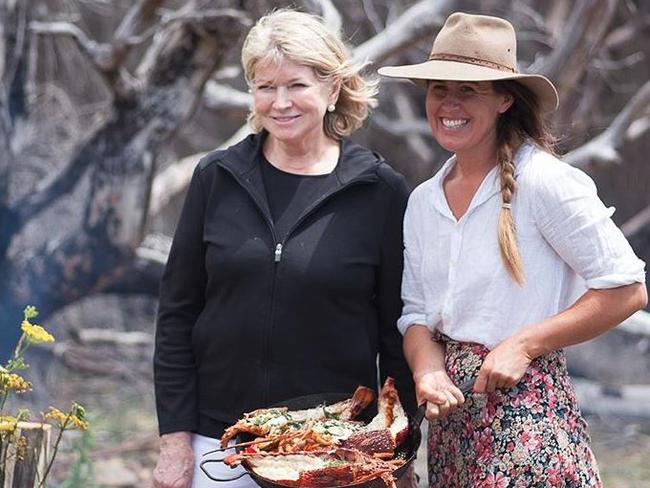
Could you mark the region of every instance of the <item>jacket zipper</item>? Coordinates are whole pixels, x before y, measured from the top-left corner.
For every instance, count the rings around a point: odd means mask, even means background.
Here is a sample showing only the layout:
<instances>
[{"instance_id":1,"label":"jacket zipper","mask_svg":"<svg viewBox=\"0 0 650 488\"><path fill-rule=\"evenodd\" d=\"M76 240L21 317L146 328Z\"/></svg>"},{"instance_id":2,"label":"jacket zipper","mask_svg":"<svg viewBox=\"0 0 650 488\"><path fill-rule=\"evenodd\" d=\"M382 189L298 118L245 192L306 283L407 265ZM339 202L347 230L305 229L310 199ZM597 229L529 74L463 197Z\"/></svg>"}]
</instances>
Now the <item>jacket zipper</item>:
<instances>
[{"instance_id":1,"label":"jacket zipper","mask_svg":"<svg viewBox=\"0 0 650 488\"><path fill-rule=\"evenodd\" d=\"M269 355L271 330L274 319L277 282L278 265L281 259L282 249L282 245L277 237L273 223L270 216L265 211L265 207L254 192L250 191L243 179L237 174L229 168L224 165L219 165L230 173L233 177L249 195L258 207L259 211L263 216L271 233L273 241L276 245L274 255L273 275L269 316L269 321L270 327L264 327L265 331L262 335L262 344L261 359L264 365L268 365ZM267 366L263 371L262 406L267 406L270 402L270 372Z\"/></svg>"},{"instance_id":2,"label":"jacket zipper","mask_svg":"<svg viewBox=\"0 0 650 488\"><path fill-rule=\"evenodd\" d=\"M275 263L279 263L281 260L283 243L277 243L276 246L274 256L274 261Z\"/></svg>"}]
</instances>

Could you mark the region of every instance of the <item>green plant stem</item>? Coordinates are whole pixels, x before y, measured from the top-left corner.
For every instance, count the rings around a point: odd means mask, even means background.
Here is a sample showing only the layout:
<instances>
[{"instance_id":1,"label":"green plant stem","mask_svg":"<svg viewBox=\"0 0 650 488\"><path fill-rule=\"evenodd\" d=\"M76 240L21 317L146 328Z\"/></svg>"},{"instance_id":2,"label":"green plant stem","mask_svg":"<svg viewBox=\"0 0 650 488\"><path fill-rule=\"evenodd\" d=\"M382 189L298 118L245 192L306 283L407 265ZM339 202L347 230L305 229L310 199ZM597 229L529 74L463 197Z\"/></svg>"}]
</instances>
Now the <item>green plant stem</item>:
<instances>
[{"instance_id":1,"label":"green plant stem","mask_svg":"<svg viewBox=\"0 0 650 488\"><path fill-rule=\"evenodd\" d=\"M4 486L4 481L6 476L7 464L7 460L10 441L9 437L10 437L11 433L7 433L6 438L6 444L0 448L0 477L2 482L2 486Z\"/></svg>"},{"instance_id":2,"label":"green plant stem","mask_svg":"<svg viewBox=\"0 0 650 488\"><path fill-rule=\"evenodd\" d=\"M25 337L27 336L23 332L18 342L14 351L14 359L16 359L24 353L24 350L21 350L22 346L25 341ZM26 349L27 345L25 348Z\"/></svg>"},{"instance_id":3,"label":"green plant stem","mask_svg":"<svg viewBox=\"0 0 650 488\"><path fill-rule=\"evenodd\" d=\"M72 411L70 411L67 416L64 422L61 426L55 443L53 449L53 451L46 468L42 478L38 485L38 488L42 488L45 482L54 462L63 433L68 424L72 414Z\"/></svg>"},{"instance_id":4,"label":"green plant stem","mask_svg":"<svg viewBox=\"0 0 650 488\"><path fill-rule=\"evenodd\" d=\"M4 412L4 408L8 397L8 391L7 391L3 393L1 402L0 403L0 416L3 416Z\"/></svg>"}]
</instances>

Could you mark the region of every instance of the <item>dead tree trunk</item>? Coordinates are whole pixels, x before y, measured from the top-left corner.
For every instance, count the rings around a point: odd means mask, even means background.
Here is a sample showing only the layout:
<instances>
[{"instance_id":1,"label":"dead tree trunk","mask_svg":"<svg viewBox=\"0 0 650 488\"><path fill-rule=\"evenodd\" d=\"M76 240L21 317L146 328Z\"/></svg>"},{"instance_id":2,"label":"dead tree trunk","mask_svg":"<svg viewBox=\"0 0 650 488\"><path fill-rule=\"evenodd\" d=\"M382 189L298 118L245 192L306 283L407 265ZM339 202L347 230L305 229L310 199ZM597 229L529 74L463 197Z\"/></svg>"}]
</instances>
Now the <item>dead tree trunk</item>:
<instances>
[{"instance_id":1,"label":"dead tree trunk","mask_svg":"<svg viewBox=\"0 0 650 488\"><path fill-rule=\"evenodd\" d=\"M102 291L127 274L135 257L135 251L142 240L155 166L155 155L161 143L171 137L177 129L194 111L206 80L220 64L232 43L236 43L248 21L241 12L230 10L193 11L189 4L183 10L164 20L138 70L138 79L134 82L124 75L119 61L125 57L119 49L125 42L113 43L113 62L97 61L97 67L114 91L111 116L75 154L62 172L40 191L23 197L13 208L5 206L4 217L14 223L13 232L1 232L8 243L27 222L44 211L73 188L89 172L90 190L85 201L82 225L73 232L36 250L30 260L12 260L3 255L2 274L13 279L0 281L0 356L7 356L18 335L21 309L26 303L36 302L45 315L90 293ZM125 34L127 24L141 26L142 22L133 22L136 15L152 15L151 7L161 2L141 1L118 30L124 41L135 33ZM75 27L37 23L35 30L42 35L62 34L75 36ZM95 46L83 44L83 37L76 38L92 60Z\"/></svg>"}]
</instances>

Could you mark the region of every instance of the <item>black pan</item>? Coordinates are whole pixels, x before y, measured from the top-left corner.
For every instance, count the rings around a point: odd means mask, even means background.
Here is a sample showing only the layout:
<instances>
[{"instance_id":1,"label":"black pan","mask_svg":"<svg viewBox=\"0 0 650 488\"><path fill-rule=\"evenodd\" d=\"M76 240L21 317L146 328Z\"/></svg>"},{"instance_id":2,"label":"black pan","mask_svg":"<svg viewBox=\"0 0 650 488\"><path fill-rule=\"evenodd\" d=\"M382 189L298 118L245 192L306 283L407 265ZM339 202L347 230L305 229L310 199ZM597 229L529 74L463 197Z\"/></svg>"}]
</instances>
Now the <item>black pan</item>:
<instances>
[{"instance_id":1,"label":"black pan","mask_svg":"<svg viewBox=\"0 0 650 488\"><path fill-rule=\"evenodd\" d=\"M415 416L408 415L409 425L409 432L407 438L395 451L395 458L402 458L406 461L393 472L394 479L398 480L403 476L416 458L421 441L421 433L420 426L425 414L426 404L424 403L418 407ZM350 398L352 394L332 393L324 393L304 396L285 401L272 407L286 406L290 410L300 410L313 408L322 405L330 405ZM201 469L208 478L216 482L224 482L236 480L248 474L261 488L292 488L272 480L260 476L244 466L245 472L234 477L225 479L213 477L205 467L206 464L222 462L222 460L205 460L200 463ZM387 488L381 479L377 478L366 482L338 486L335 488ZM369 422L377 413L376 400L359 415L359 420ZM464 395L469 393L474 385L474 379L465 382L459 386ZM242 434L237 437L237 444L252 440L253 436ZM238 452L242 448L237 448Z\"/></svg>"}]
</instances>

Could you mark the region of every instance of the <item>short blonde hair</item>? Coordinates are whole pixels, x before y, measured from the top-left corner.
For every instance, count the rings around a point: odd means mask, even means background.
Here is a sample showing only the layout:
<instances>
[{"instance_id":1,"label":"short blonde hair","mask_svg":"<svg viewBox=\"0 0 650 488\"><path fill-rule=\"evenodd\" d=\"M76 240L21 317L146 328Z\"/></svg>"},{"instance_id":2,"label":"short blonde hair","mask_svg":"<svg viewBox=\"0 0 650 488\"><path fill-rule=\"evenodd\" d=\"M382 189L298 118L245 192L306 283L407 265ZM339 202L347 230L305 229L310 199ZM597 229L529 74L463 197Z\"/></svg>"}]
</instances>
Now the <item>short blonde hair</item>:
<instances>
[{"instance_id":1,"label":"short blonde hair","mask_svg":"<svg viewBox=\"0 0 650 488\"><path fill-rule=\"evenodd\" d=\"M346 47L339 35L326 27L320 17L289 9L280 9L261 17L251 29L244 42L241 59L246 79L250 87L254 81L256 67L267 62L279 62L284 59L312 68L320 81L331 82L339 78L341 85L335 111L326 113L323 124L324 131L327 136L336 139L341 139L360 127L370 112L370 108L376 106L377 80L368 81L359 74L364 65L354 65L349 61ZM263 127L253 109L248 117L249 123L255 132L259 132Z\"/></svg>"}]
</instances>

